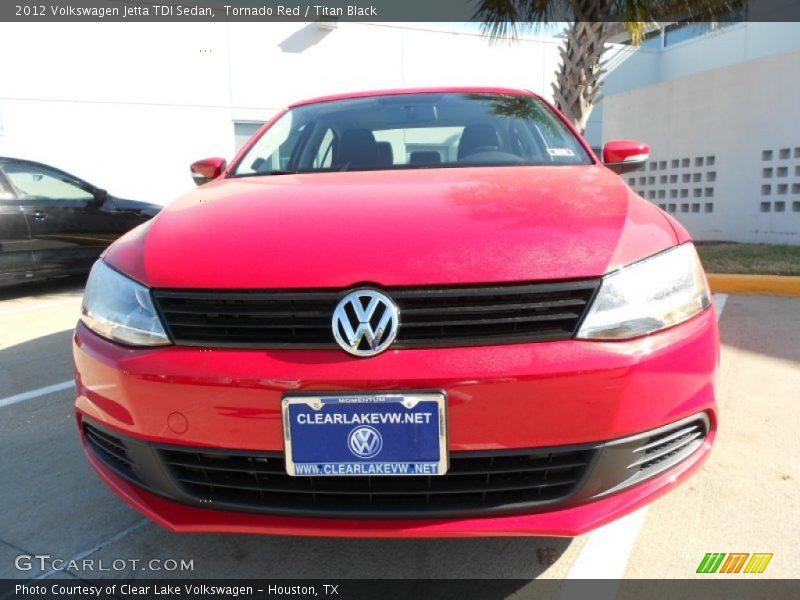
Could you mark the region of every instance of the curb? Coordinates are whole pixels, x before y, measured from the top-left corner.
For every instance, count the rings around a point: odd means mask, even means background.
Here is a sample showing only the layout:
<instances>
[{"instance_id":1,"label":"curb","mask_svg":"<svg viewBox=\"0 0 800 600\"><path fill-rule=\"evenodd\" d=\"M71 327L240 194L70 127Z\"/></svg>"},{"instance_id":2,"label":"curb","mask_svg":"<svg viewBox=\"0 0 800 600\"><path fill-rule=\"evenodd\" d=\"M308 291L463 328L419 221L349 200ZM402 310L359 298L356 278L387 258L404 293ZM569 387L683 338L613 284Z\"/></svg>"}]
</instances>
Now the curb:
<instances>
[{"instance_id":1,"label":"curb","mask_svg":"<svg viewBox=\"0 0 800 600\"><path fill-rule=\"evenodd\" d=\"M800 296L800 276L753 275L735 274L715 274L707 274L709 284L713 292L718 293L745 294L752 294L782 296Z\"/></svg>"}]
</instances>

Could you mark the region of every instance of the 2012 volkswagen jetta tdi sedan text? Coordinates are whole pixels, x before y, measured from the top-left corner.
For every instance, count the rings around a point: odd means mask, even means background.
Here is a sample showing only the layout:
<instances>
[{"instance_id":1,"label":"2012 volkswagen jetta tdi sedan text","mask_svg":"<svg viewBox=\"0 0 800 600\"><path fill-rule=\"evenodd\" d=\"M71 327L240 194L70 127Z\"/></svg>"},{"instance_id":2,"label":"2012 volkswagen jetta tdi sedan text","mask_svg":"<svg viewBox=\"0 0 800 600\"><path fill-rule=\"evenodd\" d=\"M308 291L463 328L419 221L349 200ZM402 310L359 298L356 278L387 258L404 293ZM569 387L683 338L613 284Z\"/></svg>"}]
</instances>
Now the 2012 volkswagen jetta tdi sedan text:
<instances>
[{"instance_id":1,"label":"2012 volkswagen jetta tdi sedan text","mask_svg":"<svg viewBox=\"0 0 800 600\"><path fill-rule=\"evenodd\" d=\"M647 145L625 139L606 144L603 164L558 112L529 91L450 88L355 94L297 103L267 124L228 167L221 158L200 161L191 168L200 187L113 244L92 268L74 341L78 422L86 452L94 468L114 491L146 515L172 530L364 536L576 535L619 517L674 487L699 467L711 447L717 427L713 379L718 361L718 333L706 279L688 234L676 221L632 192L617 174L642 165Z\"/></svg>"}]
</instances>

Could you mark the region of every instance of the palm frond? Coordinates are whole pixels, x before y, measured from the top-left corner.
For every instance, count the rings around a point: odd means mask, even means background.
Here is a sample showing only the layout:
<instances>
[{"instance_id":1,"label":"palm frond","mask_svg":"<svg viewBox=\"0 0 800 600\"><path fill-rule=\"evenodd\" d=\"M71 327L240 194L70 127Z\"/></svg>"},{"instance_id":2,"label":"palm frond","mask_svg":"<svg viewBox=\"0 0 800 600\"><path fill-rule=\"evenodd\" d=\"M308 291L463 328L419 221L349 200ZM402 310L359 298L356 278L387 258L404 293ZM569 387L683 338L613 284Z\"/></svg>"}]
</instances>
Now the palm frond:
<instances>
[{"instance_id":1,"label":"palm frond","mask_svg":"<svg viewBox=\"0 0 800 600\"><path fill-rule=\"evenodd\" d=\"M481 31L494 40L510 37L515 39L520 32L528 32L539 24L545 24L556 21L563 20L566 13L565 8L568 4L568 0L480 0L473 19L482 22Z\"/></svg>"}]
</instances>

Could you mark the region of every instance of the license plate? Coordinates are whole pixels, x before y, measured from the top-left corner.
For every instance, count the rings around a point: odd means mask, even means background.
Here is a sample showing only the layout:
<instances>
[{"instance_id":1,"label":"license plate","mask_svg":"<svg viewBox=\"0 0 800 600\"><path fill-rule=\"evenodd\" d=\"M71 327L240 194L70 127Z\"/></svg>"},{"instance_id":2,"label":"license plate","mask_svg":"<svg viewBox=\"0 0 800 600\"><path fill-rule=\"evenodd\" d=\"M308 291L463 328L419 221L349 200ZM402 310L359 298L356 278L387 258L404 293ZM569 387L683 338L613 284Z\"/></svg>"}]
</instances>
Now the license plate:
<instances>
[{"instance_id":1,"label":"license plate","mask_svg":"<svg viewBox=\"0 0 800 600\"><path fill-rule=\"evenodd\" d=\"M318 396L290 395L284 397L282 406L287 474L294 476L429 476L444 475L448 466L445 410L446 404L444 393L325 395Z\"/></svg>"}]
</instances>

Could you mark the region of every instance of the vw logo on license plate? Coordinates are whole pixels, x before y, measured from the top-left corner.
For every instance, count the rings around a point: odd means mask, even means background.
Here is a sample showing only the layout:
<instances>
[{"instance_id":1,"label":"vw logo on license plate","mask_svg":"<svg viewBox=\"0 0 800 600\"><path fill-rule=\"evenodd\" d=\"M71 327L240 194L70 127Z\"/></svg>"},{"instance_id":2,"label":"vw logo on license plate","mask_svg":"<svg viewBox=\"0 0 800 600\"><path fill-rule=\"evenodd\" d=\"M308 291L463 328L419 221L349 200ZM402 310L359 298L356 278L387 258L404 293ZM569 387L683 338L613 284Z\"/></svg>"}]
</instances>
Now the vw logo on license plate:
<instances>
[{"instance_id":1,"label":"vw logo on license plate","mask_svg":"<svg viewBox=\"0 0 800 600\"><path fill-rule=\"evenodd\" d=\"M383 442L381 434L375 428L368 426L361 426L353 429L348 436L348 445L351 452L356 456L363 459L374 457L381 451Z\"/></svg>"}]
</instances>

